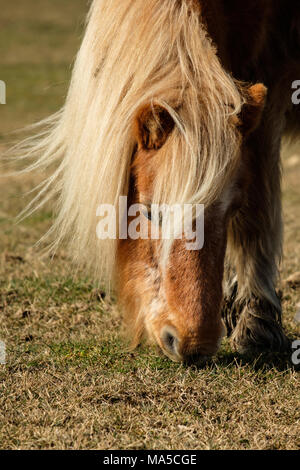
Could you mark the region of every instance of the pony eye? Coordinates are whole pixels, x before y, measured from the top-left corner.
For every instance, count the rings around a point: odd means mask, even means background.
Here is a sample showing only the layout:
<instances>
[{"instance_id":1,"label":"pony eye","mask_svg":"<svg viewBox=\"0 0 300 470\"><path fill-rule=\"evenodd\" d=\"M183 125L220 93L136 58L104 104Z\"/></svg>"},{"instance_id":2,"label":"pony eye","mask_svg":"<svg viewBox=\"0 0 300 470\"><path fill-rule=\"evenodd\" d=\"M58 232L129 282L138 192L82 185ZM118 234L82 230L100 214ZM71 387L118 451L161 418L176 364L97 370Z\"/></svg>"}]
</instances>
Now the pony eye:
<instances>
[{"instance_id":1,"label":"pony eye","mask_svg":"<svg viewBox=\"0 0 300 470\"><path fill-rule=\"evenodd\" d=\"M159 226L161 226L163 222L163 217L161 213L159 212L158 214L154 209L154 212L152 212L152 210L151 206L150 206L146 208L146 209L143 213L144 216L150 221L155 224Z\"/></svg>"},{"instance_id":2,"label":"pony eye","mask_svg":"<svg viewBox=\"0 0 300 470\"><path fill-rule=\"evenodd\" d=\"M148 208L147 211L146 211L143 213L146 218L150 221L152 221L152 215L151 208Z\"/></svg>"}]
</instances>

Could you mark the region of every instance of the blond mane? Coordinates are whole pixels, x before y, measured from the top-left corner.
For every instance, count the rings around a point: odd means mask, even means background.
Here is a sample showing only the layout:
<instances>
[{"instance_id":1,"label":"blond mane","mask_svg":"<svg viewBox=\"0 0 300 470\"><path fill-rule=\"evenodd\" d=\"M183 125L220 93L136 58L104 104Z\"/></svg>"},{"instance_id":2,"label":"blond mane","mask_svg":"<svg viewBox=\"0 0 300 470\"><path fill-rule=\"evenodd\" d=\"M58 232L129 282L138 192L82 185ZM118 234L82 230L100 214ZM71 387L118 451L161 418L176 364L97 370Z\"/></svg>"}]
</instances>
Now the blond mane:
<instances>
[{"instance_id":1,"label":"blond mane","mask_svg":"<svg viewBox=\"0 0 300 470\"><path fill-rule=\"evenodd\" d=\"M162 151L168 153L168 167L155 181L154 202L210 204L221 192L236 165L236 137L234 127L230 123L230 117L241 110L242 99L232 78L224 71L202 23L198 8L189 0L95 0L91 7L85 36L76 60L69 92L64 108L58 114L42 123L44 130L35 137L26 141L22 147L22 158L33 157L36 161L27 169L47 168L56 163L56 168L51 176L44 184L29 209L37 208L51 197L56 196L56 220L50 232L53 239L52 250L65 240L76 262L85 262L100 280L108 282L113 278L117 241L98 241L96 234L96 209L101 203L118 205L119 197L128 193L130 167L136 143L133 132L133 123L139 108L149 102L159 103L166 107L176 123L175 130Z\"/></svg>"}]
</instances>

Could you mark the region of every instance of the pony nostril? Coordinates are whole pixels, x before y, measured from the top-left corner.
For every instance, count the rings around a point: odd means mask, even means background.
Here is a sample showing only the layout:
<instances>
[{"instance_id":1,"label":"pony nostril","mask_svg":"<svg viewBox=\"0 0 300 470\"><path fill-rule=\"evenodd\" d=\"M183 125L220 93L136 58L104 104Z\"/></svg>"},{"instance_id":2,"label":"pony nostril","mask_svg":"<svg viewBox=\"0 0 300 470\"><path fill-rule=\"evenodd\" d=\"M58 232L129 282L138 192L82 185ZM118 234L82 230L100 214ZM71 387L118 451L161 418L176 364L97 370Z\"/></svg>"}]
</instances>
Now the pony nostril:
<instances>
[{"instance_id":1,"label":"pony nostril","mask_svg":"<svg viewBox=\"0 0 300 470\"><path fill-rule=\"evenodd\" d=\"M178 348L179 342L176 331L173 327L165 327L162 332L161 334L161 338L163 346L170 354L174 355L178 355Z\"/></svg>"},{"instance_id":2,"label":"pony nostril","mask_svg":"<svg viewBox=\"0 0 300 470\"><path fill-rule=\"evenodd\" d=\"M164 341L167 347L172 350L174 349L174 344L176 340L176 339L170 332L166 333L164 337Z\"/></svg>"}]
</instances>

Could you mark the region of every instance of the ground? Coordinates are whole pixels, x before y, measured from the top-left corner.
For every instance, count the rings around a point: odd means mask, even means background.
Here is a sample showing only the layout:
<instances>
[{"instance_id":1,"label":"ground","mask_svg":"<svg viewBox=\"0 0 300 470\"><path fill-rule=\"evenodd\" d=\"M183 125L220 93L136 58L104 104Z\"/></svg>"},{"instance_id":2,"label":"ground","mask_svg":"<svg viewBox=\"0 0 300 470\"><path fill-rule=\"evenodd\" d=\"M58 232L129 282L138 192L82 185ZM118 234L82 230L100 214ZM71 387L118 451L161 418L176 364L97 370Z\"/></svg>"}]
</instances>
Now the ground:
<instances>
[{"instance_id":1,"label":"ground","mask_svg":"<svg viewBox=\"0 0 300 470\"><path fill-rule=\"evenodd\" d=\"M246 358L232 352L226 340L214 362L203 369L174 364L149 347L144 347L131 353L126 352L126 342L122 339L120 318L113 298L109 298L80 271L75 274L71 269L67 252L61 250L53 261L38 254L33 245L51 224L51 208L45 208L16 226L13 218L24 206L30 196L23 196L44 176L39 174L20 177L6 176L3 169L1 178L0 233L0 339L6 343L7 364L0 366L0 448L13 449L236 449L300 449L299 374L292 368L288 356L266 355L256 358ZM1 106L0 147L6 148L11 137L7 133L46 116L61 107L66 92L73 58L80 42L87 0L0 0L0 79L7 83L7 105ZM297 148L283 154L285 235L284 256L279 287L282 292L285 328L292 337L300 337L299 325L294 320L300 296L298 283L284 283L285 279L300 270L300 153Z\"/></svg>"}]
</instances>

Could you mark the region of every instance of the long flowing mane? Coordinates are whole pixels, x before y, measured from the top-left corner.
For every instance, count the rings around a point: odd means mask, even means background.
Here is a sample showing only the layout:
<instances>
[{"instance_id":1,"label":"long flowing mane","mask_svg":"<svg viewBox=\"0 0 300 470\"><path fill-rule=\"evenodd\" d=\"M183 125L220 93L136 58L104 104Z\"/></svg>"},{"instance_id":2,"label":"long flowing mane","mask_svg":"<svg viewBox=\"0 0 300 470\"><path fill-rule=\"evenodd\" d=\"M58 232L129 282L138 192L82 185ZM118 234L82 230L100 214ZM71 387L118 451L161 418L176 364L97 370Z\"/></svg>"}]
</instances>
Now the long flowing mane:
<instances>
[{"instance_id":1,"label":"long flowing mane","mask_svg":"<svg viewBox=\"0 0 300 470\"><path fill-rule=\"evenodd\" d=\"M242 107L242 98L234 81L222 68L202 21L198 2L182 0L95 0L91 6L85 36L75 64L69 92L64 108L57 114L42 123L43 129L37 136L26 141L22 148L22 157L34 157L35 161L27 170L57 166L50 178L44 182L28 211L39 206L51 197L56 196L57 218L49 233L54 239L52 249L66 239L76 261L83 261L91 267L99 279L109 281L113 275L117 241L98 241L96 234L96 209L101 203L118 205L119 197L128 193L130 169L135 146L133 123L138 110L148 102L159 103L166 107L176 123L175 129L162 152L168 152L168 165L156 182L154 197L155 201L187 203L198 202L207 204L214 200L220 193L236 164L236 141L233 128L229 123L229 116L237 114Z\"/></svg>"}]
</instances>

